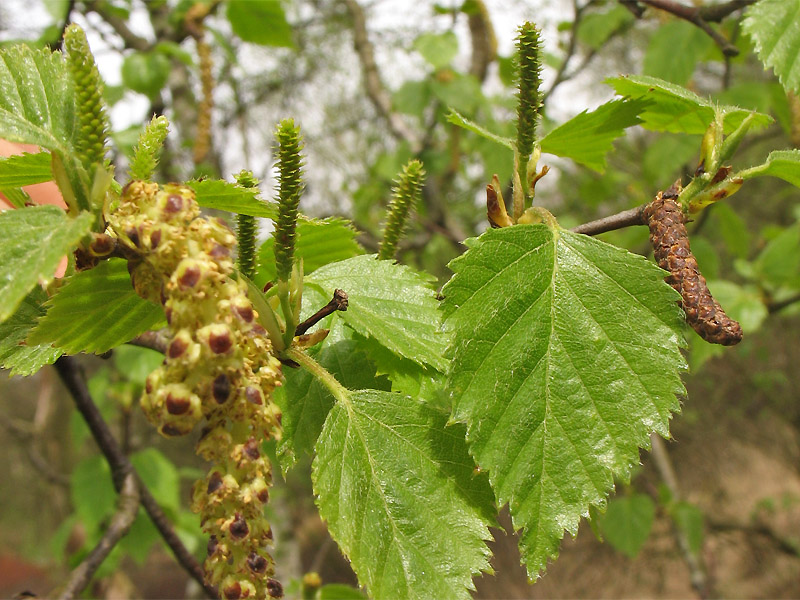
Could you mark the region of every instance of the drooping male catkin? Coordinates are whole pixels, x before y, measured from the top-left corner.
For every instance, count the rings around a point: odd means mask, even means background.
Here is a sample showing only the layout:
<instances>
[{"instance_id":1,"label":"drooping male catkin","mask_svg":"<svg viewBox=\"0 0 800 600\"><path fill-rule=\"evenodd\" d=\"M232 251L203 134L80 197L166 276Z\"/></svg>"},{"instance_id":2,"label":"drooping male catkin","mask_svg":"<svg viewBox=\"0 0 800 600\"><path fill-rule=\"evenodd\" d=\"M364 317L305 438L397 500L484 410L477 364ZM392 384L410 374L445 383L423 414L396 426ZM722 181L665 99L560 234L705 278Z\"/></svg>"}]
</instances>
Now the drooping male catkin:
<instances>
[{"instance_id":1,"label":"drooping male catkin","mask_svg":"<svg viewBox=\"0 0 800 600\"><path fill-rule=\"evenodd\" d=\"M659 192L655 199L644 209L643 216L650 229L650 239L658 265L671 273L665 280L681 294L683 307L689 324L702 338L709 342L724 345L734 345L742 340L742 330L739 323L727 316L717 300L713 298L701 273L696 260L691 251L683 213L675 200L677 193L671 189L666 192Z\"/></svg>"}]
</instances>

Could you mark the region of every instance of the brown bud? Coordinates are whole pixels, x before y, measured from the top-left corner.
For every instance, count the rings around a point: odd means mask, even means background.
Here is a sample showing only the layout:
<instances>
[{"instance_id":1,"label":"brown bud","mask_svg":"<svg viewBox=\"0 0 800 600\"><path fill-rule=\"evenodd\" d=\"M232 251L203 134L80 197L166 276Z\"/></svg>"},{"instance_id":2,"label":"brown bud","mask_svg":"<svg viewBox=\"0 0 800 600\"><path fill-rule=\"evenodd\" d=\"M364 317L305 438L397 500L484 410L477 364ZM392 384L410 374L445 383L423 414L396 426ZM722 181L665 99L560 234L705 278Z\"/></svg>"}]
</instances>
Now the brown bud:
<instances>
[{"instance_id":1,"label":"brown bud","mask_svg":"<svg viewBox=\"0 0 800 600\"><path fill-rule=\"evenodd\" d=\"M267 582L266 586L270 597L273 598L282 598L284 594L282 584L278 581L274 579L270 578Z\"/></svg>"},{"instance_id":2,"label":"brown bud","mask_svg":"<svg viewBox=\"0 0 800 600\"><path fill-rule=\"evenodd\" d=\"M235 517L229 528L231 537L235 540L242 540L249 535L249 527L245 519L238 513L236 513Z\"/></svg>"},{"instance_id":3,"label":"brown bud","mask_svg":"<svg viewBox=\"0 0 800 600\"><path fill-rule=\"evenodd\" d=\"M223 595L226 600L238 600L241 596L241 587L239 582L234 582L227 586L223 590Z\"/></svg>"},{"instance_id":4,"label":"brown bud","mask_svg":"<svg viewBox=\"0 0 800 600\"><path fill-rule=\"evenodd\" d=\"M166 399L166 407L168 412L173 415L182 415L189 411L191 407L191 401L188 397L171 393L168 393Z\"/></svg>"},{"instance_id":5,"label":"brown bud","mask_svg":"<svg viewBox=\"0 0 800 600\"><path fill-rule=\"evenodd\" d=\"M243 449L243 453L252 460L257 460L260 456L259 446L255 438L251 437L244 445Z\"/></svg>"},{"instance_id":6,"label":"brown bud","mask_svg":"<svg viewBox=\"0 0 800 600\"><path fill-rule=\"evenodd\" d=\"M188 346L187 340L182 336L178 337L175 337L170 343L167 350L167 356L173 359L177 358L184 354Z\"/></svg>"},{"instance_id":7,"label":"brown bud","mask_svg":"<svg viewBox=\"0 0 800 600\"><path fill-rule=\"evenodd\" d=\"M137 229L132 227L125 231L125 233L135 247L140 247L140 238L139 233Z\"/></svg>"},{"instance_id":8,"label":"brown bud","mask_svg":"<svg viewBox=\"0 0 800 600\"><path fill-rule=\"evenodd\" d=\"M216 535L211 535L208 541L207 546L207 555L212 556L216 551L219 545Z\"/></svg>"},{"instance_id":9,"label":"brown bud","mask_svg":"<svg viewBox=\"0 0 800 600\"><path fill-rule=\"evenodd\" d=\"M169 194L164 202L163 209L166 214L174 214L180 212L183 208L184 201L183 197L177 194Z\"/></svg>"},{"instance_id":10,"label":"brown bud","mask_svg":"<svg viewBox=\"0 0 800 600\"><path fill-rule=\"evenodd\" d=\"M244 321L248 323L252 322L254 318L254 312L252 306L247 301L243 301L234 303L233 307L237 315Z\"/></svg>"},{"instance_id":11,"label":"brown bud","mask_svg":"<svg viewBox=\"0 0 800 600\"><path fill-rule=\"evenodd\" d=\"M115 246L115 240L106 234L92 233L93 238L89 246L89 251L92 256L99 257L103 257L109 255L113 250Z\"/></svg>"},{"instance_id":12,"label":"brown bud","mask_svg":"<svg viewBox=\"0 0 800 600\"><path fill-rule=\"evenodd\" d=\"M226 402L230 395L230 390L231 388L229 379L226 374L219 374L214 380L212 386L212 394L215 400L218 404L222 404Z\"/></svg>"},{"instance_id":13,"label":"brown bud","mask_svg":"<svg viewBox=\"0 0 800 600\"><path fill-rule=\"evenodd\" d=\"M221 475L218 471L214 471L209 478L208 483L207 490L207 494L212 494L219 490L223 485L223 479Z\"/></svg>"},{"instance_id":14,"label":"brown bud","mask_svg":"<svg viewBox=\"0 0 800 600\"><path fill-rule=\"evenodd\" d=\"M210 349L216 354L223 354L228 352L231 348L233 343L231 337L230 331L223 325L217 330L211 331L209 335L208 342Z\"/></svg>"},{"instance_id":15,"label":"brown bud","mask_svg":"<svg viewBox=\"0 0 800 600\"><path fill-rule=\"evenodd\" d=\"M262 574L266 572L268 566L268 562L266 559L255 552L251 552L247 559L247 566L253 573L258 574Z\"/></svg>"},{"instance_id":16,"label":"brown bud","mask_svg":"<svg viewBox=\"0 0 800 600\"><path fill-rule=\"evenodd\" d=\"M245 396L248 401L254 404L259 405L263 405L263 396L260 390L253 386L247 386L245 392Z\"/></svg>"},{"instance_id":17,"label":"brown bud","mask_svg":"<svg viewBox=\"0 0 800 600\"><path fill-rule=\"evenodd\" d=\"M185 435L189 431L182 428L172 424L167 423L161 426L159 430L162 434L168 437L175 437Z\"/></svg>"},{"instance_id":18,"label":"brown bud","mask_svg":"<svg viewBox=\"0 0 800 600\"><path fill-rule=\"evenodd\" d=\"M202 276L202 272L200 267L194 260L188 259L184 259L179 265L175 273L176 279L180 287L184 289L194 288L200 280Z\"/></svg>"},{"instance_id":19,"label":"brown bud","mask_svg":"<svg viewBox=\"0 0 800 600\"><path fill-rule=\"evenodd\" d=\"M151 250L155 250L160 243L162 235L161 229L156 229L150 236L150 246Z\"/></svg>"}]
</instances>

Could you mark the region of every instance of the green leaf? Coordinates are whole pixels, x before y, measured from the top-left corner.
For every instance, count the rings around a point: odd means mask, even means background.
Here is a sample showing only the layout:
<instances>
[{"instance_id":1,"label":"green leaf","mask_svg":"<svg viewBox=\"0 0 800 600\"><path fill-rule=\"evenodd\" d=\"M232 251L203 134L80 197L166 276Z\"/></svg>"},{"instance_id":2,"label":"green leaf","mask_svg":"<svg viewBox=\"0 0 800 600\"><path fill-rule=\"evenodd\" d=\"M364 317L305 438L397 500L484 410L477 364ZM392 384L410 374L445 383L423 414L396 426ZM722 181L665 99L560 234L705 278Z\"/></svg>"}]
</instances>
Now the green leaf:
<instances>
[{"instance_id":1,"label":"green leaf","mask_svg":"<svg viewBox=\"0 0 800 600\"><path fill-rule=\"evenodd\" d=\"M160 52L135 52L124 58L121 71L123 84L132 90L146 95L152 99L159 93L166 83L171 68L169 58Z\"/></svg>"},{"instance_id":2,"label":"green leaf","mask_svg":"<svg viewBox=\"0 0 800 600\"><path fill-rule=\"evenodd\" d=\"M683 319L675 291L662 281L665 273L646 259L592 238L539 224L489 230L473 242L469 250L450 264L455 274L443 290L446 327L454 332L449 388L454 398L454 419L467 422L470 450L480 468L488 472L499 506L508 503L529 575L535 577L556 554L565 529L575 535L581 516L587 516L590 505L602 506L615 478L626 479L653 431L667 437L670 415L681 408L676 396L685 393L678 373L686 367L681 352Z\"/></svg>"},{"instance_id":3,"label":"green leaf","mask_svg":"<svg viewBox=\"0 0 800 600\"><path fill-rule=\"evenodd\" d=\"M315 599L318 600L366 600L366 597L361 590L344 584L328 584L322 586L317 592Z\"/></svg>"},{"instance_id":4,"label":"green leaf","mask_svg":"<svg viewBox=\"0 0 800 600\"><path fill-rule=\"evenodd\" d=\"M675 523L684 534L686 536L691 553L697 556L702 549L702 545L704 536L704 519L702 511L696 506L685 501L681 501L671 508L670 513Z\"/></svg>"},{"instance_id":5,"label":"green leaf","mask_svg":"<svg viewBox=\"0 0 800 600\"><path fill-rule=\"evenodd\" d=\"M44 315L45 311L42 305L47 298L45 292L40 288L34 288L28 296L22 301L14 315L0 325L0 367L10 370L10 375L19 375L26 376L31 375L40 369L43 365L51 364L63 353L59 350L46 346L30 346L25 344L25 339L36 324L38 319Z\"/></svg>"},{"instance_id":6,"label":"green leaf","mask_svg":"<svg viewBox=\"0 0 800 600\"><path fill-rule=\"evenodd\" d=\"M63 209L53 206L38 206L16 210L10 210L0 213L0 298L4 299L0 305L0 323L12 315L25 297L37 283L50 281L63 256L70 253L84 235L89 232L93 216L84 212L74 219L68 218Z\"/></svg>"},{"instance_id":7,"label":"green leaf","mask_svg":"<svg viewBox=\"0 0 800 600\"><path fill-rule=\"evenodd\" d=\"M22 44L0 50L0 137L15 142L34 144L50 150L58 150L63 156L68 156L75 130L74 97L72 83L61 55L44 50L34 50Z\"/></svg>"},{"instance_id":8,"label":"green leaf","mask_svg":"<svg viewBox=\"0 0 800 600\"><path fill-rule=\"evenodd\" d=\"M685 85L691 78L697 66L714 46L714 42L708 35L695 25L683 20L674 20L660 27L655 35L651 37L643 62L643 75L656 77L680 85ZM676 52L676 48L680 48L680 52Z\"/></svg>"},{"instance_id":9,"label":"green leaf","mask_svg":"<svg viewBox=\"0 0 800 600\"><path fill-rule=\"evenodd\" d=\"M600 521L600 529L605 539L617 550L631 558L635 558L648 538L651 530L655 514L655 504L649 496L642 494L637 494L630 496L615 498L609 502L607 511Z\"/></svg>"},{"instance_id":10,"label":"green leaf","mask_svg":"<svg viewBox=\"0 0 800 600\"><path fill-rule=\"evenodd\" d=\"M714 119L716 105L710 100L701 98L689 90L654 77L644 76L623 76L604 80L614 88L617 94L633 98L643 98L653 101L641 115L643 127L658 131L666 131L676 133L703 134ZM772 117L731 106L722 106L717 108L724 113L724 131L729 133L736 129L747 116L755 114L754 127L764 126L772 122Z\"/></svg>"},{"instance_id":11,"label":"green leaf","mask_svg":"<svg viewBox=\"0 0 800 600\"><path fill-rule=\"evenodd\" d=\"M771 152L763 164L746 170L736 174L746 179L759 176L771 176L780 178L797 187L800 187L800 150L796 149Z\"/></svg>"},{"instance_id":12,"label":"green leaf","mask_svg":"<svg viewBox=\"0 0 800 600\"><path fill-rule=\"evenodd\" d=\"M426 61L436 69L440 69L449 65L458 53L458 40L456 34L450 30L441 34L431 33L424 33L416 38L413 45L414 49L418 51Z\"/></svg>"},{"instance_id":13,"label":"green leaf","mask_svg":"<svg viewBox=\"0 0 800 600\"><path fill-rule=\"evenodd\" d=\"M185 184L195 191L197 203L202 207L226 211L238 214L242 214L273 219L277 216L277 204L270 202L265 202L257 197L259 193L258 188L246 188L221 180L192 180Z\"/></svg>"},{"instance_id":14,"label":"green leaf","mask_svg":"<svg viewBox=\"0 0 800 600\"><path fill-rule=\"evenodd\" d=\"M463 426L446 427L446 415L412 398L389 392L355 391L331 410L317 444L312 476L321 516L326 520L332 536L349 559L354 570L373 598L471 598L467 589L473 589L471 576L488 568L489 551L485 544L493 512L491 492L483 476L474 476L474 464L467 453Z\"/></svg>"},{"instance_id":15,"label":"green leaf","mask_svg":"<svg viewBox=\"0 0 800 600\"><path fill-rule=\"evenodd\" d=\"M321 220L311 220L298 222L296 230L295 259L302 258L304 274L308 275L323 265L363 254L363 248L354 240L357 233L346 219L332 218ZM259 261L254 282L260 286L276 279L274 252L274 238L269 238L261 246L258 253Z\"/></svg>"},{"instance_id":16,"label":"green leaf","mask_svg":"<svg viewBox=\"0 0 800 600\"><path fill-rule=\"evenodd\" d=\"M623 6L615 3L611 9L604 12L592 12L583 16L578 27L577 36L579 41L593 49L599 49L614 33L619 31L635 19L630 11Z\"/></svg>"},{"instance_id":17,"label":"green leaf","mask_svg":"<svg viewBox=\"0 0 800 600\"><path fill-rule=\"evenodd\" d=\"M280 459L284 472L294 465L297 455L311 452L323 427L326 418L335 401L326 387L305 370L284 368L285 384L275 392L282 409L282 423L283 435L278 447ZM352 338L352 332L343 326L339 314L334 314L330 333L315 356L315 360L333 375L345 387L351 389L369 389L388 390L390 385L386 378L376 376L376 369L365 353L358 350L358 345Z\"/></svg>"},{"instance_id":18,"label":"green leaf","mask_svg":"<svg viewBox=\"0 0 800 600\"><path fill-rule=\"evenodd\" d=\"M513 139L500 136L493 133L485 129L479 125L464 117L455 110L450 110L446 117L447 121L460 127L468 130L484 138L506 147L512 150L514 149L514 143Z\"/></svg>"},{"instance_id":19,"label":"green leaf","mask_svg":"<svg viewBox=\"0 0 800 600\"><path fill-rule=\"evenodd\" d=\"M800 223L796 223L792 226L788 227L766 245L754 262L755 273L763 280L774 286L786 285L800 287Z\"/></svg>"},{"instance_id":20,"label":"green leaf","mask_svg":"<svg viewBox=\"0 0 800 600\"><path fill-rule=\"evenodd\" d=\"M149 555L152 547L160 538L160 534L143 508L140 508L134 521L129 530L119 543L119 547L132 557L139 567L145 562Z\"/></svg>"},{"instance_id":21,"label":"green leaf","mask_svg":"<svg viewBox=\"0 0 800 600\"><path fill-rule=\"evenodd\" d=\"M745 334L755 333L769 314L764 302L761 292L754 285L740 285L732 282L720 280L708 280L708 288L730 317L739 322ZM796 280L800 280L800 274L795 270Z\"/></svg>"},{"instance_id":22,"label":"green leaf","mask_svg":"<svg viewBox=\"0 0 800 600\"><path fill-rule=\"evenodd\" d=\"M154 328L165 319L162 308L139 297L133 289L125 260L111 259L89 270L80 272L70 278L48 302L49 311L29 337L28 342L34 344L51 344L71 354L82 352L102 353L128 341L145 331Z\"/></svg>"},{"instance_id":23,"label":"green leaf","mask_svg":"<svg viewBox=\"0 0 800 600\"><path fill-rule=\"evenodd\" d=\"M797 59L798 51L800 47L800 0L762 0L749 7L743 25L745 31L753 40L757 54L766 67L772 67L780 82L787 90L800 91L800 63Z\"/></svg>"},{"instance_id":24,"label":"green leaf","mask_svg":"<svg viewBox=\"0 0 800 600\"><path fill-rule=\"evenodd\" d=\"M440 319L431 279L407 267L387 260L379 261L372 255L362 255L327 265L318 269L306 280L308 285L315 285L321 288L326 296L331 297L336 288L342 289L348 294L349 302L348 311L341 313L343 321L359 333L375 339L398 355L412 360L422 365L427 364L441 371L447 369L447 361L442 357L447 343L446 337L439 331Z\"/></svg>"},{"instance_id":25,"label":"green leaf","mask_svg":"<svg viewBox=\"0 0 800 600\"><path fill-rule=\"evenodd\" d=\"M642 123L638 116L651 104L648 100L613 100L590 112L584 111L549 133L540 142L542 152L569 158L598 172L604 172L606 164L606 156L613 148L613 141L624 134L624 129Z\"/></svg>"},{"instance_id":26,"label":"green leaf","mask_svg":"<svg viewBox=\"0 0 800 600\"><path fill-rule=\"evenodd\" d=\"M51 168L51 156L49 152L41 152L33 154L25 153L4 158L0 158L0 189L7 188L16 188L28 185L40 183L52 180L53 176Z\"/></svg>"},{"instance_id":27,"label":"green leaf","mask_svg":"<svg viewBox=\"0 0 800 600\"><path fill-rule=\"evenodd\" d=\"M141 388L144 388L147 376L154 370L163 363L164 355L156 350L130 345L122 345L114 348L113 360L120 375L125 379L135 384Z\"/></svg>"},{"instance_id":28,"label":"green leaf","mask_svg":"<svg viewBox=\"0 0 800 600\"><path fill-rule=\"evenodd\" d=\"M161 452L154 448L147 448L133 454L129 459L144 483L160 506L177 511L180 507L180 477L174 464Z\"/></svg>"},{"instance_id":29,"label":"green leaf","mask_svg":"<svg viewBox=\"0 0 800 600\"><path fill-rule=\"evenodd\" d=\"M291 27L286 20L284 11L279 0L228 0L227 17L235 34L245 41L267 46L288 47L294 47Z\"/></svg>"},{"instance_id":30,"label":"green leaf","mask_svg":"<svg viewBox=\"0 0 800 600\"><path fill-rule=\"evenodd\" d=\"M0 193L2 193L6 201L11 204L11 206L18 209L25 208L27 204L31 203L31 199L28 193L20 188L0 188Z\"/></svg>"},{"instance_id":31,"label":"green leaf","mask_svg":"<svg viewBox=\"0 0 800 600\"><path fill-rule=\"evenodd\" d=\"M104 457L100 455L93 455L83 460L76 465L70 476L70 495L73 507L88 531L88 535L92 536L99 529L101 525L114 511L117 495L113 486L110 469Z\"/></svg>"}]
</instances>

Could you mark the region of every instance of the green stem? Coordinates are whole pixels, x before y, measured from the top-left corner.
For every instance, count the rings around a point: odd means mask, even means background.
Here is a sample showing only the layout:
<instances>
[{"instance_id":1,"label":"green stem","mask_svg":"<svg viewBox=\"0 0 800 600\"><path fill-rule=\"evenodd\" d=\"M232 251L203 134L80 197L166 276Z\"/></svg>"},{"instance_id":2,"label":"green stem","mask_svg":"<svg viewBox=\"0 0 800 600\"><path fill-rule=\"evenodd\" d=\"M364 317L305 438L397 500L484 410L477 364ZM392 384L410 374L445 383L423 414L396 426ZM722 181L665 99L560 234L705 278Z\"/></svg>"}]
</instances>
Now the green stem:
<instances>
[{"instance_id":1,"label":"green stem","mask_svg":"<svg viewBox=\"0 0 800 600\"><path fill-rule=\"evenodd\" d=\"M326 387L337 401L349 406L349 391L328 371L302 350L294 347L289 347L283 354L284 357L295 361L308 371Z\"/></svg>"}]
</instances>

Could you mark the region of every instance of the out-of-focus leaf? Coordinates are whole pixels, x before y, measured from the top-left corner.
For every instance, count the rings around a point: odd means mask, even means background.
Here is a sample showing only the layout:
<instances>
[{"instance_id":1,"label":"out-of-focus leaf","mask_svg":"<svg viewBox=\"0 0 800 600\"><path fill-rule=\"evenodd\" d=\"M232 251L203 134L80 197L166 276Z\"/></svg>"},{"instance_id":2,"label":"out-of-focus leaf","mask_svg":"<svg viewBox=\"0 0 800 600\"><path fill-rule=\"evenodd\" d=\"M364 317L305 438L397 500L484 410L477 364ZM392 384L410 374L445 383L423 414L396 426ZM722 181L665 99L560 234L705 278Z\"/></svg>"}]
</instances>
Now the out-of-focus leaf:
<instances>
[{"instance_id":1,"label":"out-of-focus leaf","mask_svg":"<svg viewBox=\"0 0 800 600\"><path fill-rule=\"evenodd\" d=\"M671 508L670 514L677 525L687 538L690 551L695 555L698 555L702 549L704 534L704 519L702 511L696 506L687 502L680 502Z\"/></svg>"},{"instance_id":2,"label":"out-of-focus leaf","mask_svg":"<svg viewBox=\"0 0 800 600\"><path fill-rule=\"evenodd\" d=\"M635 558L648 538L652 527L655 513L655 505L650 497L642 494L615 498L609 502L607 512L600 519L599 524L605 540L617 550L631 558Z\"/></svg>"},{"instance_id":3,"label":"out-of-focus leaf","mask_svg":"<svg viewBox=\"0 0 800 600\"><path fill-rule=\"evenodd\" d=\"M54 206L37 206L23 209L3 211L0 215L0 299L0 323L12 315L22 301L37 283L51 280L63 256L71 252L83 236L89 232L93 216L84 212L74 219L70 219L61 208Z\"/></svg>"},{"instance_id":4,"label":"out-of-focus leaf","mask_svg":"<svg viewBox=\"0 0 800 600\"><path fill-rule=\"evenodd\" d=\"M769 242L759 255L754 262L755 273L763 280L774 286L788 285L794 287L800 287L800 223L795 223Z\"/></svg>"},{"instance_id":5,"label":"out-of-focus leaf","mask_svg":"<svg viewBox=\"0 0 800 600\"><path fill-rule=\"evenodd\" d=\"M448 31L440 34L432 33L425 33L417 37L414 42L414 49L418 51L428 63L436 69L442 68L449 65L458 52L458 39L454 32Z\"/></svg>"},{"instance_id":6,"label":"out-of-focus leaf","mask_svg":"<svg viewBox=\"0 0 800 600\"><path fill-rule=\"evenodd\" d=\"M607 41L610 36L634 20L633 14L623 6L615 3L609 10L602 12L590 12L584 15L579 24L577 33L579 41L593 49L598 49Z\"/></svg>"},{"instance_id":7,"label":"out-of-focus leaf","mask_svg":"<svg viewBox=\"0 0 800 600\"><path fill-rule=\"evenodd\" d=\"M148 51L150 52L135 52L125 57L122 66L122 78L124 85L132 90L146 95L151 98L155 97L161 90L166 83L170 70L170 63L168 58L160 52Z\"/></svg>"},{"instance_id":8,"label":"out-of-focus leaf","mask_svg":"<svg viewBox=\"0 0 800 600\"><path fill-rule=\"evenodd\" d=\"M104 457L100 455L93 455L79 462L72 471L70 478L70 496L73 507L91 535L98 531L100 526L114 511L117 496L112 482L110 469Z\"/></svg>"},{"instance_id":9,"label":"out-of-focus leaf","mask_svg":"<svg viewBox=\"0 0 800 600\"><path fill-rule=\"evenodd\" d=\"M479 125L464 117L455 110L451 110L447 115L447 121L460 127L468 130L484 138L513 150L514 146L514 141L510 138L506 138L495 134L485 129Z\"/></svg>"},{"instance_id":10,"label":"out-of-focus leaf","mask_svg":"<svg viewBox=\"0 0 800 600\"><path fill-rule=\"evenodd\" d=\"M294 47L291 27L288 23L280 0L228 0L227 17L235 34L245 41L267 46L288 47Z\"/></svg>"},{"instance_id":11,"label":"out-of-focus leaf","mask_svg":"<svg viewBox=\"0 0 800 600\"><path fill-rule=\"evenodd\" d=\"M746 179L759 176L772 176L780 178L797 187L800 187L800 149L772 151L764 164L748 169L739 173L739 175Z\"/></svg>"},{"instance_id":12,"label":"out-of-focus leaf","mask_svg":"<svg viewBox=\"0 0 800 600\"><path fill-rule=\"evenodd\" d=\"M688 83L692 76L696 67L703 59L715 44L708 35L695 25L683 20L674 20L660 27L655 35L651 37L643 62L643 74L659 78L680 85L684 85ZM678 53L675 48L681 48Z\"/></svg>"},{"instance_id":13,"label":"out-of-focus leaf","mask_svg":"<svg viewBox=\"0 0 800 600\"><path fill-rule=\"evenodd\" d=\"M759 57L765 66L772 68L785 88L789 90L800 91L800 62L797 57L800 46L800 0L762 0L748 8L743 25L745 31L753 40Z\"/></svg>"},{"instance_id":14,"label":"out-of-focus leaf","mask_svg":"<svg viewBox=\"0 0 800 600\"><path fill-rule=\"evenodd\" d=\"M759 329L764 320L769 314L757 287L750 285L739 285L732 282L720 280L708 280L709 289L728 315L740 323L745 334L753 333Z\"/></svg>"},{"instance_id":15,"label":"out-of-focus leaf","mask_svg":"<svg viewBox=\"0 0 800 600\"><path fill-rule=\"evenodd\" d=\"M175 465L158 450L154 448L147 448L134 454L129 459L144 483L150 491L157 502L163 507L178 511L180 504L180 479Z\"/></svg>"}]
</instances>

